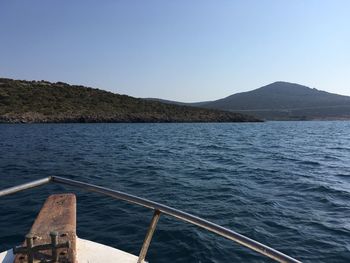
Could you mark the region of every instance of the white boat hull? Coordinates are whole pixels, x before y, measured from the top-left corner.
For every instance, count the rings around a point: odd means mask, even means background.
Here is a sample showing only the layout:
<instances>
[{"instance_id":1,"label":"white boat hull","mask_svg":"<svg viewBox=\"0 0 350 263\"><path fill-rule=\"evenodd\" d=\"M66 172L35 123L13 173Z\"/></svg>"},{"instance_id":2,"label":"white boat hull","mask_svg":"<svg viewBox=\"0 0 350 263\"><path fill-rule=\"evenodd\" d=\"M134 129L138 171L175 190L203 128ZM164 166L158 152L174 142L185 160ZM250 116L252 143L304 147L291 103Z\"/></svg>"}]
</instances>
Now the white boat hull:
<instances>
[{"instance_id":1,"label":"white boat hull","mask_svg":"<svg viewBox=\"0 0 350 263\"><path fill-rule=\"evenodd\" d=\"M77 238L77 262L80 263L137 263L138 257L129 253L125 252L121 250L104 245L91 241L83 239ZM14 256L11 248L10 250L0 253L0 263L13 263L14 259Z\"/></svg>"}]
</instances>

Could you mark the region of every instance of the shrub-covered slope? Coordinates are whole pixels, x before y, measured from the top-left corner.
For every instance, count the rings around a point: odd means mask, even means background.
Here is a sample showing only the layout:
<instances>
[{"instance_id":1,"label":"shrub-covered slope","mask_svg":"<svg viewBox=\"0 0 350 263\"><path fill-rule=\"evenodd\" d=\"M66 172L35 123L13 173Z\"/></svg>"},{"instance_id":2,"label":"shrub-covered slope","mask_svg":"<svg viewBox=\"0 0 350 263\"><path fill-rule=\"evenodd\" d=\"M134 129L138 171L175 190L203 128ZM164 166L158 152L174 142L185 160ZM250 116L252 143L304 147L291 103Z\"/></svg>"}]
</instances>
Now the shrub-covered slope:
<instances>
[{"instance_id":1,"label":"shrub-covered slope","mask_svg":"<svg viewBox=\"0 0 350 263\"><path fill-rule=\"evenodd\" d=\"M25 81L0 78L0 122L14 123L23 122L235 122L258 121L256 118L242 114L222 111L167 104L135 98L129 96L116 94L102 90L66 84L61 82L53 83L45 81Z\"/></svg>"}]
</instances>

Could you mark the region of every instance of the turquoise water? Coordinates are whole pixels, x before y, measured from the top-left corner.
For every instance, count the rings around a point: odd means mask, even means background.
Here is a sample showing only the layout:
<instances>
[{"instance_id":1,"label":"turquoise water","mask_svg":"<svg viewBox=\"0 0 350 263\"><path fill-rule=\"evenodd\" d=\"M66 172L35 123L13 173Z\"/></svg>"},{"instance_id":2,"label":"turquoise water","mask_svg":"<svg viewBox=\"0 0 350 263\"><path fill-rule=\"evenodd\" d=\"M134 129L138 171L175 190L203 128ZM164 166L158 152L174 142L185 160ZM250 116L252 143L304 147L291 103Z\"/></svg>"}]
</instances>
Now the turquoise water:
<instances>
[{"instance_id":1,"label":"turquoise water","mask_svg":"<svg viewBox=\"0 0 350 263\"><path fill-rule=\"evenodd\" d=\"M229 228L306 262L350 262L350 122L267 122L263 123L225 124L58 124L0 125L0 184L3 188L52 175L62 176L104 186L154 200L194 214ZM95 194L77 191L78 205L78 233L80 237L96 241L138 254L152 214L149 210ZM227 240L190 225L162 215L147 257L150 262L227 262L231 261L270 262L266 258ZM74 189L51 185L0 198L0 250L8 249L23 240L44 200L52 192L72 192Z\"/></svg>"}]
</instances>

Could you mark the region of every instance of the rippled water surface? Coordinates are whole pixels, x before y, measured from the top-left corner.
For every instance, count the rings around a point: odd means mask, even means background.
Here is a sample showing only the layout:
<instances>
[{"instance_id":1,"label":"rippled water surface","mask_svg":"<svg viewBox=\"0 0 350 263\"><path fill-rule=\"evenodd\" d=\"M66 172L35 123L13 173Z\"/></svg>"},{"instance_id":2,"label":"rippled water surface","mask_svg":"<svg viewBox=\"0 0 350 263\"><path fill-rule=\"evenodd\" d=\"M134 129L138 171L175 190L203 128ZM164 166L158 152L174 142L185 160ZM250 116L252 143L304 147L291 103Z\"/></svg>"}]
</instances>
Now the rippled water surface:
<instances>
[{"instance_id":1,"label":"rippled water surface","mask_svg":"<svg viewBox=\"0 0 350 263\"><path fill-rule=\"evenodd\" d=\"M0 184L3 188L52 175L62 176L113 188L163 203L194 214L234 230L306 262L350 262L350 122L266 122L268 123L244 124L64 124L0 125ZM269 262L269 260L234 243L198 228L162 215L147 257L150 262ZM78 200L78 236L138 254L152 214L149 210L95 194L76 192ZM75 189L50 185L0 198L0 250L8 249L23 240L44 200L51 192L70 192Z\"/></svg>"}]
</instances>

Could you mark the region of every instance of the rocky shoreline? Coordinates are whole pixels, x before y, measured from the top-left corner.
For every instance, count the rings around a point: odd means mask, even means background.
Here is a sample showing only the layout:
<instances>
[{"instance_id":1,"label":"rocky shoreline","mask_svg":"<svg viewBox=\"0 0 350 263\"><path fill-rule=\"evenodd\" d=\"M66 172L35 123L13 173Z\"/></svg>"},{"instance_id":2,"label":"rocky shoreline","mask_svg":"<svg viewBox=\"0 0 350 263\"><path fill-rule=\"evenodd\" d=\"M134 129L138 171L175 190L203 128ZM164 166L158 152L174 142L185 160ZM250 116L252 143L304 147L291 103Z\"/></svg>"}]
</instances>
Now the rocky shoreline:
<instances>
[{"instance_id":1,"label":"rocky shoreline","mask_svg":"<svg viewBox=\"0 0 350 263\"><path fill-rule=\"evenodd\" d=\"M260 122L262 121L254 118L250 119L243 117L238 116L233 118L232 116L216 116L212 118L207 117L197 118L175 118L164 116L146 116L138 115L110 116L94 116L88 115L66 116L45 116L39 113L26 112L22 114L5 114L0 116L0 123L68 123L194 123L217 122Z\"/></svg>"}]
</instances>

